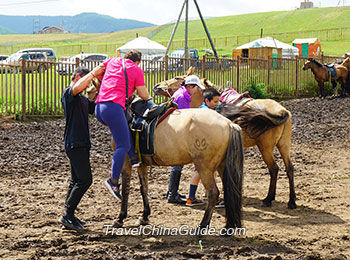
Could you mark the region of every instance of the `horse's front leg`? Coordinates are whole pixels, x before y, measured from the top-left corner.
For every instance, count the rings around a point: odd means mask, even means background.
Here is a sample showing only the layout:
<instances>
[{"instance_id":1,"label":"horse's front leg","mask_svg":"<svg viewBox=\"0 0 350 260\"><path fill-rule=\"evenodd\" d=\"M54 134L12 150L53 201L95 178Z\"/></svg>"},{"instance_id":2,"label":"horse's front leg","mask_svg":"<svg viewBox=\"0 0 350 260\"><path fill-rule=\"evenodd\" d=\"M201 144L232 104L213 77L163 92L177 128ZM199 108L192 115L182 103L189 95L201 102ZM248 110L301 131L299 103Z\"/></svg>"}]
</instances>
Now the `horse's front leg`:
<instances>
[{"instance_id":1,"label":"horse's front leg","mask_svg":"<svg viewBox=\"0 0 350 260\"><path fill-rule=\"evenodd\" d=\"M123 226L123 221L127 216L127 212L128 200L130 189L131 169L131 165L128 163L124 163L124 165L121 173L122 179L122 197L121 208L119 216L116 220L114 220L113 226L114 228L118 228Z\"/></svg>"},{"instance_id":2,"label":"horse's front leg","mask_svg":"<svg viewBox=\"0 0 350 260\"><path fill-rule=\"evenodd\" d=\"M149 220L148 218L150 214L151 210L150 209L148 197L148 179L147 166L143 165L141 165L138 169L139 178L140 182L140 188L141 194L143 199L144 209L142 217L139 218L138 223L140 225L145 225L149 224Z\"/></svg>"},{"instance_id":3,"label":"horse's front leg","mask_svg":"<svg viewBox=\"0 0 350 260\"><path fill-rule=\"evenodd\" d=\"M320 97L321 99L325 98L324 83L322 82L318 82L318 83L320 90Z\"/></svg>"}]
</instances>

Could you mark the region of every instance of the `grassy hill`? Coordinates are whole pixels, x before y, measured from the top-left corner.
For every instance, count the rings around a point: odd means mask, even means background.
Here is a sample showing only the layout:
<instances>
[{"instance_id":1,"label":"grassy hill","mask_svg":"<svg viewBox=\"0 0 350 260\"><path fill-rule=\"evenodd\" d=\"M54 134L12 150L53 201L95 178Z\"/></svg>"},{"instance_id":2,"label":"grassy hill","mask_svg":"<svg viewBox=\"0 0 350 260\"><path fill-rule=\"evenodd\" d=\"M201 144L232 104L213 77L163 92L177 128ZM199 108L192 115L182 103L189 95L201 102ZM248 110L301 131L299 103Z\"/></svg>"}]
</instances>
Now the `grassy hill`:
<instances>
[{"instance_id":1,"label":"grassy hill","mask_svg":"<svg viewBox=\"0 0 350 260\"><path fill-rule=\"evenodd\" d=\"M221 37L253 35L252 39L258 38L262 27L264 36L269 36L273 33L283 33L296 32L315 31L332 28L339 28L350 27L350 7L331 7L329 8L317 8L288 11L270 12L250 14L210 18L206 19L206 23L211 34L212 38ZM148 36L153 40L166 44L170 37L174 24L155 26L115 32L111 33L90 33L33 35L0 35L0 53L1 51L1 46L20 45L41 44L47 46L52 46L75 44L113 44L118 46L130 40L135 38L136 34L140 36ZM337 40L321 41L322 49L326 55L333 55L340 56L350 51L350 35L348 35L348 40L341 41ZM189 21L189 40L198 39L207 39L202 25L200 21ZM180 23L174 38L174 40L184 40L184 23ZM234 45L231 45L226 48L217 48L219 54L230 54ZM302 33L302 38L317 37L317 33ZM246 42L249 42L248 36Z\"/></svg>"},{"instance_id":2,"label":"grassy hill","mask_svg":"<svg viewBox=\"0 0 350 260\"><path fill-rule=\"evenodd\" d=\"M316 30L328 29L329 28L350 27L350 7L331 7L327 8L316 8L288 11L282 11L258 13L212 18L206 19L206 23L212 37L219 37L235 35L259 35L262 27L265 35L279 32L283 33L290 32ZM202 38L206 37L203 27L200 20L189 22L189 38ZM169 26L154 34L152 39L158 41L169 39L174 26ZM180 23L177 29L174 39L183 39L184 35L184 23Z\"/></svg>"},{"instance_id":3,"label":"grassy hill","mask_svg":"<svg viewBox=\"0 0 350 260\"><path fill-rule=\"evenodd\" d=\"M33 34L33 29L34 21L37 21L40 25L40 29L46 26L52 26L61 27L62 23L64 24L64 29L74 33L106 33L146 27L152 26L155 24L128 19L117 19L113 17L105 15L101 15L96 13L83 13L73 16L16 16L0 15L0 26L1 26L11 31L22 34Z\"/></svg>"}]
</instances>

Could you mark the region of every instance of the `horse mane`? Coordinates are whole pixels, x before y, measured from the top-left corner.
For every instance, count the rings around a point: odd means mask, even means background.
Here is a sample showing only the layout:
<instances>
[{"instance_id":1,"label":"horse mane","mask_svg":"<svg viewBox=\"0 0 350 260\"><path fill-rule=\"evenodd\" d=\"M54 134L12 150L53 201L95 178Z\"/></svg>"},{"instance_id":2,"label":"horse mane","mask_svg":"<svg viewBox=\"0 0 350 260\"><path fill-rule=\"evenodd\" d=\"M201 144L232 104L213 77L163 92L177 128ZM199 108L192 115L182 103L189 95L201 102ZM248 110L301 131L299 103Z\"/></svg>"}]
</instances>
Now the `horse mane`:
<instances>
[{"instance_id":1,"label":"horse mane","mask_svg":"<svg viewBox=\"0 0 350 260\"><path fill-rule=\"evenodd\" d=\"M257 108L253 108L249 106L238 106L235 104L225 104L217 109L217 112L239 125L246 130L250 138L255 139L257 138L265 132L277 126L282 125L292 116L289 111L285 110L281 113L277 115L270 113L264 109Z\"/></svg>"},{"instance_id":2,"label":"horse mane","mask_svg":"<svg viewBox=\"0 0 350 260\"><path fill-rule=\"evenodd\" d=\"M313 62L319 67L323 67L323 65L316 60L312 58L307 59L311 62Z\"/></svg>"},{"instance_id":3,"label":"horse mane","mask_svg":"<svg viewBox=\"0 0 350 260\"><path fill-rule=\"evenodd\" d=\"M221 93L224 89L222 87L218 86L213 83L208 79L206 78L202 78L201 81L202 85L207 89L209 88L213 88L217 90Z\"/></svg>"}]
</instances>

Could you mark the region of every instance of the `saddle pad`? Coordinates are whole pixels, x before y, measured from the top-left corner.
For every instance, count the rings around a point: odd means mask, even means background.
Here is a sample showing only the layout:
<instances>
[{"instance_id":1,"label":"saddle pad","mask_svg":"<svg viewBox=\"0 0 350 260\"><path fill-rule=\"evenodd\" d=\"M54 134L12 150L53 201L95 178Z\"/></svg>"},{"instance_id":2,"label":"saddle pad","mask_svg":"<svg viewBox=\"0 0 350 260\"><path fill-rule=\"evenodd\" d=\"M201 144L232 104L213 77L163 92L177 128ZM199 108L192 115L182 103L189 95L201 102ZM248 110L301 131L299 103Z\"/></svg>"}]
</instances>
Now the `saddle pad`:
<instances>
[{"instance_id":1,"label":"saddle pad","mask_svg":"<svg viewBox=\"0 0 350 260\"><path fill-rule=\"evenodd\" d=\"M220 96L220 102L224 104L233 104L240 100L244 97L250 98L249 93L247 92L241 94L234 90L234 89L230 87L226 89L225 89Z\"/></svg>"},{"instance_id":2,"label":"saddle pad","mask_svg":"<svg viewBox=\"0 0 350 260\"><path fill-rule=\"evenodd\" d=\"M336 78L337 74L336 69L333 67L329 67L325 66L326 69L329 74L330 72L330 75L332 79Z\"/></svg>"}]
</instances>

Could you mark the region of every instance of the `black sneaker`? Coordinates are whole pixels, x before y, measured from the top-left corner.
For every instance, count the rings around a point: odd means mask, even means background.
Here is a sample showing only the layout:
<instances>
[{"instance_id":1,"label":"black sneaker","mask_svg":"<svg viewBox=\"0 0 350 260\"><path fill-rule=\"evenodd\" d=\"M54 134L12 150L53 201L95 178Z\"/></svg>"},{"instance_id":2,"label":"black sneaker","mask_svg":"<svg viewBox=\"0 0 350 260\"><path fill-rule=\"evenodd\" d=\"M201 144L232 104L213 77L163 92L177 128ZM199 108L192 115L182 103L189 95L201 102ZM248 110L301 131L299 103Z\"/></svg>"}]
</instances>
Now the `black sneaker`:
<instances>
[{"instance_id":1,"label":"black sneaker","mask_svg":"<svg viewBox=\"0 0 350 260\"><path fill-rule=\"evenodd\" d=\"M122 200L122 195L120 193L120 184L114 185L116 184L113 184L111 179L109 179L104 182L104 183L108 189L112 194L113 196L119 200Z\"/></svg>"},{"instance_id":2,"label":"black sneaker","mask_svg":"<svg viewBox=\"0 0 350 260\"><path fill-rule=\"evenodd\" d=\"M77 218L78 217L75 217L76 221L82 226L85 228L85 226L86 222Z\"/></svg>"},{"instance_id":3,"label":"black sneaker","mask_svg":"<svg viewBox=\"0 0 350 260\"><path fill-rule=\"evenodd\" d=\"M178 195L180 198L185 199L186 197L186 195L185 194L177 193L175 194ZM165 196L165 198L168 198L169 194L169 192L168 190Z\"/></svg>"},{"instance_id":4,"label":"black sneaker","mask_svg":"<svg viewBox=\"0 0 350 260\"><path fill-rule=\"evenodd\" d=\"M84 227L79 223L75 217L72 217L62 216L61 220L60 218L60 223L64 225L67 229L70 229L78 231L83 231L84 229Z\"/></svg>"},{"instance_id":5,"label":"black sneaker","mask_svg":"<svg viewBox=\"0 0 350 260\"><path fill-rule=\"evenodd\" d=\"M178 204L182 205L186 204L186 200L184 200L178 195L173 196L169 195L167 201L168 199L168 203L174 204Z\"/></svg>"}]
</instances>

